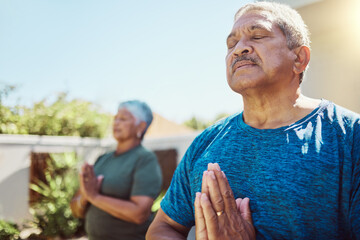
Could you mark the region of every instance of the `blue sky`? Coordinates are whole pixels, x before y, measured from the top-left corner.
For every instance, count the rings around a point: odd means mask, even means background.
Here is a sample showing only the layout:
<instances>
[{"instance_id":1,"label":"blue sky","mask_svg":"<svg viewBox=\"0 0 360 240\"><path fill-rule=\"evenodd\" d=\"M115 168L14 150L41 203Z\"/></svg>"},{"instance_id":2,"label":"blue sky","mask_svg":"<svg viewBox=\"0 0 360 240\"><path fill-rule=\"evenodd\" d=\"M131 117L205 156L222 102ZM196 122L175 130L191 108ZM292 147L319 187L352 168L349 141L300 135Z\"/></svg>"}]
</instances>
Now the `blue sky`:
<instances>
[{"instance_id":1,"label":"blue sky","mask_svg":"<svg viewBox=\"0 0 360 240\"><path fill-rule=\"evenodd\" d=\"M219 113L233 113L242 109L242 98L237 94L233 93L226 83L225 70L226 38L232 26L233 15L241 5L249 1L230 0L224 1L207 0L157 1L128 1L54 0L50 1L30 0L0 0L0 83L16 85L18 89L11 94L6 103L11 104L16 103L29 105L44 98L53 98L58 92L65 91L69 92L69 99L78 98L94 102L102 106L107 112L115 112L118 102L129 99L140 99L148 102L154 111L171 120L181 122L194 115L204 119L212 119Z\"/></svg>"}]
</instances>

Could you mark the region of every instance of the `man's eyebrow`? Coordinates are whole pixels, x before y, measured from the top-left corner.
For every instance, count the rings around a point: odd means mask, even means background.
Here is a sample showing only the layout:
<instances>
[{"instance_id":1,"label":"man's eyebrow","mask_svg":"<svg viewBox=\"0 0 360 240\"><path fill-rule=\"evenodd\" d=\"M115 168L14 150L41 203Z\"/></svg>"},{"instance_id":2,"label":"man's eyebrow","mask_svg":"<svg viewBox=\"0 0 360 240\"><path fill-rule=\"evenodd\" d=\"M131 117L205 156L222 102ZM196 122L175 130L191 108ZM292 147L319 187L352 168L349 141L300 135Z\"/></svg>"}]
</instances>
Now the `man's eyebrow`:
<instances>
[{"instance_id":1,"label":"man's eyebrow","mask_svg":"<svg viewBox=\"0 0 360 240\"><path fill-rule=\"evenodd\" d=\"M250 31L256 30L257 29L262 30L271 31L271 26L267 26L263 24L253 24L255 25L251 25L249 28Z\"/></svg>"},{"instance_id":2,"label":"man's eyebrow","mask_svg":"<svg viewBox=\"0 0 360 240\"><path fill-rule=\"evenodd\" d=\"M255 25L251 25L248 29L251 31L253 31L257 29L261 30L265 30L266 31L271 32L271 26L269 26L262 24L253 24ZM231 38L237 35L236 34L235 32L231 32L228 36L226 40L228 41Z\"/></svg>"},{"instance_id":3,"label":"man's eyebrow","mask_svg":"<svg viewBox=\"0 0 360 240\"><path fill-rule=\"evenodd\" d=\"M228 41L228 40L236 35L234 32L233 32L229 34L226 40Z\"/></svg>"}]
</instances>

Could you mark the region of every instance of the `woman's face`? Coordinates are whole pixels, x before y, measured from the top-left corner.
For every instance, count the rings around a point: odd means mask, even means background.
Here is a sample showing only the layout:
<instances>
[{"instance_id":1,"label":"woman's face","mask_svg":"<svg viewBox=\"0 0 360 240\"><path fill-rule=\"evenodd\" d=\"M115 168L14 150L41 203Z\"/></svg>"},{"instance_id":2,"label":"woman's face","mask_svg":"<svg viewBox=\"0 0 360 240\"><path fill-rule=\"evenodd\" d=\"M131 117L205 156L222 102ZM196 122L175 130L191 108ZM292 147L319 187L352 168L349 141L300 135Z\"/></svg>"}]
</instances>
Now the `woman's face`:
<instances>
[{"instance_id":1,"label":"woman's face","mask_svg":"<svg viewBox=\"0 0 360 240\"><path fill-rule=\"evenodd\" d=\"M137 138L137 132L139 131L138 126L138 125L134 116L125 108L120 108L122 109L119 109L117 114L115 115L113 125L113 135L115 139L119 142L127 140L134 138Z\"/></svg>"}]
</instances>

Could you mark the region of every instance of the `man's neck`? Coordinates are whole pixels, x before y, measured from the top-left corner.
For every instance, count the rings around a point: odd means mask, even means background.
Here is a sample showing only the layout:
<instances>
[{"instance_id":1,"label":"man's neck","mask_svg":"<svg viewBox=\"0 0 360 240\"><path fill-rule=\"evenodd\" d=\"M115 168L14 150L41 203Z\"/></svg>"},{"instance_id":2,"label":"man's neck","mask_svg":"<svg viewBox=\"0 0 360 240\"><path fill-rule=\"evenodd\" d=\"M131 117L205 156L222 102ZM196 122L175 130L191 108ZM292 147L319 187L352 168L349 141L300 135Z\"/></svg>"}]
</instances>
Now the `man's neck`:
<instances>
[{"instance_id":1,"label":"man's neck","mask_svg":"<svg viewBox=\"0 0 360 240\"><path fill-rule=\"evenodd\" d=\"M282 95L278 94L265 94L255 97L243 96L244 104L244 110L243 117L245 123L255 128L262 129L273 129L289 125L301 119L310 113L319 106L321 100L308 98L301 94L300 89L297 89L292 92L288 92Z\"/></svg>"}]
</instances>

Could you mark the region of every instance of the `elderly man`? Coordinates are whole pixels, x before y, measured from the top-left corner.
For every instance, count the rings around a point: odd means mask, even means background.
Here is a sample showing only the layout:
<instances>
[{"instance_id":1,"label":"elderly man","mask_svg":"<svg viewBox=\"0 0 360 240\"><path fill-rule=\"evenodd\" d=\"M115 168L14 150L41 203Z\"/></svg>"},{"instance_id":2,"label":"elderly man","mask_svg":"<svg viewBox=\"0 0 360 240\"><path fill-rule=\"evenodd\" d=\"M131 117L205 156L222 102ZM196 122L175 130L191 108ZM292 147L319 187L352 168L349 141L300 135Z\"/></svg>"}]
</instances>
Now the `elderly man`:
<instances>
[{"instance_id":1,"label":"elderly man","mask_svg":"<svg viewBox=\"0 0 360 240\"><path fill-rule=\"evenodd\" d=\"M287 6L275 3L258 2L245 5L236 13L233 28L227 39L228 52L226 58L228 85L236 92L243 96L244 111L223 120L208 128L195 139L177 168L170 187L161 204L161 208L147 234L147 239L185 239L191 226L196 225L196 239L360 239L360 116L329 101L307 98L300 93L300 84L310 59L309 38L307 28L298 13Z\"/></svg>"}]
</instances>

